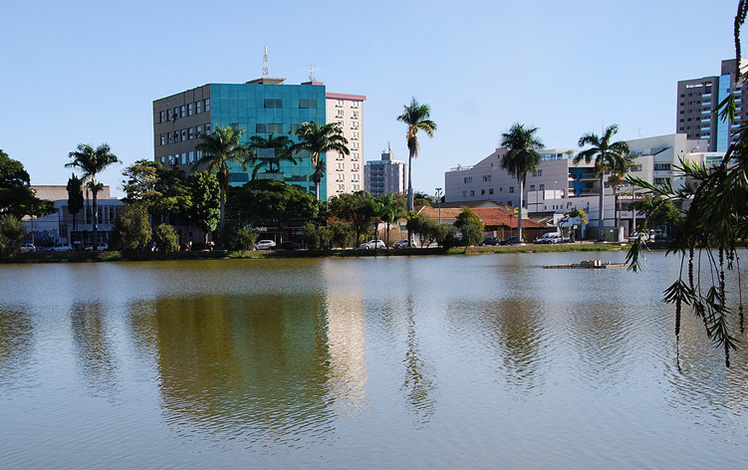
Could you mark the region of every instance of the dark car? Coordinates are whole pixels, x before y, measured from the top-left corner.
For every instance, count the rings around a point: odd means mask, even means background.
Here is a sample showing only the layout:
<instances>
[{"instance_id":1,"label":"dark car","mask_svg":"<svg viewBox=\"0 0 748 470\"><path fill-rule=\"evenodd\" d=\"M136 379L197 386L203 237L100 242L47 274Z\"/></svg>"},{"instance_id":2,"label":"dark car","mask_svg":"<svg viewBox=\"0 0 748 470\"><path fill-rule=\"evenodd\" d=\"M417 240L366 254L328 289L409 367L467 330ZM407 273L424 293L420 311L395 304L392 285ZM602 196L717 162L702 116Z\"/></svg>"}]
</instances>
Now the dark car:
<instances>
[{"instance_id":1,"label":"dark car","mask_svg":"<svg viewBox=\"0 0 748 470\"><path fill-rule=\"evenodd\" d=\"M494 246L499 245L501 244L501 240L499 238L495 237L485 237L481 245L486 246Z\"/></svg>"},{"instance_id":2,"label":"dark car","mask_svg":"<svg viewBox=\"0 0 748 470\"><path fill-rule=\"evenodd\" d=\"M300 248L300 245L294 242L290 241L283 241L278 247L279 249L284 250L296 250Z\"/></svg>"},{"instance_id":3,"label":"dark car","mask_svg":"<svg viewBox=\"0 0 748 470\"><path fill-rule=\"evenodd\" d=\"M508 245L519 244L524 243L516 236L511 236L504 240L499 244L504 245Z\"/></svg>"}]
</instances>

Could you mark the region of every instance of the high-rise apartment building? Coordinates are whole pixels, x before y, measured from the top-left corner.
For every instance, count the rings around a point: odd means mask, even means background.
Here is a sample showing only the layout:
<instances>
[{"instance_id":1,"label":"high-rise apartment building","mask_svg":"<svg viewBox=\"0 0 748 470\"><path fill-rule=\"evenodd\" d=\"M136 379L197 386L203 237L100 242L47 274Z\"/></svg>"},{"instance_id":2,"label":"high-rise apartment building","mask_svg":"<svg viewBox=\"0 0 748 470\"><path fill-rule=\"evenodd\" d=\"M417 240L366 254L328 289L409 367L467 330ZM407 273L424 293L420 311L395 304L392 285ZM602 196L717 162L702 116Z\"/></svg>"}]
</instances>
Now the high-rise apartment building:
<instances>
[{"instance_id":1,"label":"high-rise apartment building","mask_svg":"<svg viewBox=\"0 0 748 470\"><path fill-rule=\"evenodd\" d=\"M381 196L392 193L404 193L407 188L407 164L402 161L394 160L391 148L388 146L387 150L382 152L380 160L371 161L367 161L364 169L365 189L375 196Z\"/></svg>"},{"instance_id":2,"label":"high-rise apartment building","mask_svg":"<svg viewBox=\"0 0 748 470\"><path fill-rule=\"evenodd\" d=\"M335 151L329 152L327 156L327 193L328 197L338 194L355 192L364 188L364 173L363 156L364 142L363 107L366 97L362 95L357 95L333 93L326 93L326 106L327 122L339 122L343 131L343 135L347 139L350 152L347 156Z\"/></svg>"},{"instance_id":3,"label":"high-rise apartment building","mask_svg":"<svg viewBox=\"0 0 748 470\"><path fill-rule=\"evenodd\" d=\"M294 139L293 133L303 122L314 121L321 126L332 120L341 121L352 153L342 161L344 170L354 172L345 175L345 191L352 191L356 182L363 179L360 162L363 154L363 106L364 96L327 94L324 83L312 81L300 84L286 84L285 79L264 77L241 84L208 84L153 101L154 143L154 159L168 166L175 166L190 172L201 156L195 149L200 135L209 134L218 126L244 130L241 143L247 143L254 134L264 137L286 135ZM302 153L296 163L281 161L280 173L273 176L304 191L315 194L315 187L312 177L314 171L308 154ZM319 157L327 163L327 174L320 187L320 200L327 200L332 179L338 179L338 157L323 154ZM230 181L231 185L241 185L252 179L252 170L233 163ZM338 120L328 109L337 109L338 101L343 101L343 117Z\"/></svg>"},{"instance_id":4,"label":"high-rise apartment building","mask_svg":"<svg viewBox=\"0 0 748 470\"><path fill-rule=\"evenodd\" d=\"M720 76L709 76L696 79L679 81L677 93L676 132L687 134L688 139L706 141L706 151L713 152L725 152L730 144L734 131L739 128L743 120L742 101L744 94L748 97L748 88L745 81L741 80L736 60L722 60ZM717 107L731 92L735 93L737 108L736 119L732 124L720 118L716 112ZM745 71L748 66L748 60L742 60L740 70Z\"/></svg>"}]
</instances>

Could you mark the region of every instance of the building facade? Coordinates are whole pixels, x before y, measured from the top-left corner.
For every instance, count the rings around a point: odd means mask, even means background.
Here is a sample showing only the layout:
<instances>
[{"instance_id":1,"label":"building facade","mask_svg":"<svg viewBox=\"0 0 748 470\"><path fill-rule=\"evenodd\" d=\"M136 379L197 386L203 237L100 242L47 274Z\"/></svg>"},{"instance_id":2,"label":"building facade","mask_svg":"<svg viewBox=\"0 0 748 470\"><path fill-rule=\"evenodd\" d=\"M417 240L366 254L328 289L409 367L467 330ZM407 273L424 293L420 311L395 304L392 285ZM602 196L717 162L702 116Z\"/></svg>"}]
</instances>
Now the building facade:
<instances>
[{"instance_id":1,"label":"building facade","mask_svg":"<svg viewBox=\"0 0 748 470\"><path fill-rule=\"evenodd\" d=\"M365 189L374 196L382 196L393 193L405 193L407 189L407 165L405 162L393 159L393 152L388 144L388 149L382 152L380 160L367 161L364 170Z\"/></svg>"},{"instance_id":2,"label":"building facade","mask_svg":"<svg viewBox=\"0 0 748 470\"><path fill-rule=\"evenodd\" d=\"M588 215L590 227L597 229L599 206L600 180L594 171L594 162L574 164L573 159L577 152L567 149L542 149L542 162L536 171L527 175L523 200L530 216L559 214L576 209L584 210ZM701 140L689 140L685 134L671 134L662 136L638 139L628 141L631 153L635 158L629 174L655 184L671 184L676 190L686 184L686 178L677 168L680 160L705 164L721 160L725 153L702 151L706 144ZM517 206L519 202L519 185L517 179L501 168L501 159L507 150L499 148L475 165L457 167L445 173L445 202L450 203L489 200L509 206ZM620 214L625 230L629 231L635 226L637 215L627 210L628 202L637 196L615 198L606 174L603 180L604 200L603 214L605 218L604 227L613 227L616 210ZM632 193L632 188L624 186L618 188L618 193Z\"/></svg>"},{"instance_id":3,"label":"building facade","mask_svg":"<svg viewBox=\"0 0 748 470\"><path fill-rule=\"evenodd\" d=\"M740 79L736 60L722 60L720 76L710 76L694 79L679 81L677 90L676 131L687 135L688 139L704 141L703 151L714 152L726 152L735 132L743 123L742 101L744 97L748 98L748 89L745 81ZM718 106L731 92L735 93L737 109L735 122L730 123L720 118L716 111ZM748 66L748 60L742 60L740 70L745 71Z\"/></svg>"},{"instance_id":4,"label":"building facade","mask_svg":"<svg viewBox=\"0 0 748 470\"><path fill-rule=\"evenodd\" d=\"M290 135L304 122L315 121L321 126L329 122L330 109L337 110L337 103L343 101L343 116L339 120L344 123L344 131L351 147L351 155L344 160L346 191L352 191L355 183L362 185L363 175L361 168L363 149L363 106L364 96L327 94L324 83L312 81L300 84L286 84L285 79L264 77L241 84L208 84L153 101L154 145L154 159L165 165L178 167L190 173L201 156L195 149L201 135L210 134L218 126L243 130L241 142L246 144L253 135L264 137ZM258 177L279 179L304 191L314 194L313 170L308 153L303 151L297 159L297 164L283 160L280 165L281 174L264 174L260 172ZM319 157L327 163L327 174L320 187L320 200L326 200L332 179L339 179L337 166L324 154ZM242 185L252 178L252 170L232 163L230 185Z\"/></svg>"},{"instance_id":5,"label":"building facade","mask_svg":"<svg viewBox=\"0 0 748 470\"><path fill-rule=\"evenodd\" d=\"M327 156L327 197L343 193L351 193L364 188L364 133L363 108L366 97L362 95L356 95L333 93L326 93L326 112L327 122L339 122L343 130L343 135L347 139L350 152L347 156L336 151L329 152Z\"/></svg>"}]
</instances>

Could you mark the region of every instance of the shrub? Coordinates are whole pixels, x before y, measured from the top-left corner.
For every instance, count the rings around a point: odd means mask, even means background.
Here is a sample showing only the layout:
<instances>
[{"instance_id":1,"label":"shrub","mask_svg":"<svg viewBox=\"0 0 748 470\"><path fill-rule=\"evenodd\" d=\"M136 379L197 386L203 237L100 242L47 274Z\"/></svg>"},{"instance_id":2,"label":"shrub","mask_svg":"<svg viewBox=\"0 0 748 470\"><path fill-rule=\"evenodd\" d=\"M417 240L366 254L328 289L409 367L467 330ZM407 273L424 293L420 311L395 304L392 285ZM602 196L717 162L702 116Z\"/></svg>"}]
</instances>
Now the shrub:
<instances>
[{"instance_id":1,"label":"shrub","mask_svg":"<svg viewBox=\"0 0 748 470\"><path fill-rule=\"evenodd\" d=\"M175 230L171 225L165 224L161 224L156 229L154 233L154 240L159 251L163 253L172 253L177 251L179 246L178 243L178 236Z\"/></svg>"},{"instance_id":2,"label":"shrub","mask_svg":"<svg viewBox=\"0 0 748 470\"><path fill-rule=\"evenodd\" d=\"M225 241L225 245L228 250L235 251L244 252L253 248L259 234L252 227L232 225L226 228Z\"/></svg>"},{"instance_id":3,"label":"shrub","mask_svg":"<svg viewBox=\"0 0 748 470\"><path fill-rule=\"evenodd\" d=\"M21 221L15 217L9 214L0 215L0 258L4 260L8 260L14 257L18 252L24 238L26 232L22 225Z\"/></svg>"}]
</instances>

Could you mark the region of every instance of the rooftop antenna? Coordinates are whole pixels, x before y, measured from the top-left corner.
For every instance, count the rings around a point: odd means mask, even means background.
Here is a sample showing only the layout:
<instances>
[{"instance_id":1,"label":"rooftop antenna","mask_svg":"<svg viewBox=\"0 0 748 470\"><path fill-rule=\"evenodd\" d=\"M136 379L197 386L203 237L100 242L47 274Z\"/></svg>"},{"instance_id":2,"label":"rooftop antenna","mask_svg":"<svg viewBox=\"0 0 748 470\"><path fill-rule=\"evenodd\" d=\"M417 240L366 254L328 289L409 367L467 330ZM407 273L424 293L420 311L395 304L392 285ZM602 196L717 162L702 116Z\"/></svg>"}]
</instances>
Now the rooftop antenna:
<instances>
[{"instance_id":1,"label":"rooftop antenna","mask_svg":"<svg viewBox=\"0 0 748 470\"><path fill-rule=\"evenodd\" d=\"M268 51L267 44L266 43L264 47L263 66L263 71L262 73L263 77L269 77L268 53Z\"/></svg>"},{"instance_id":2,"label":"rooftop antenna","mask_svg":"<svg viewBox=\"0 0 748 470\"><path fill-rule=\"evenodd\" d=\"M314 79L313 74L317 69L317 68L313 66L314 65L310 63L309 68L309 80L310 82L314 82Z\"/></svg>"}]
</instances>

